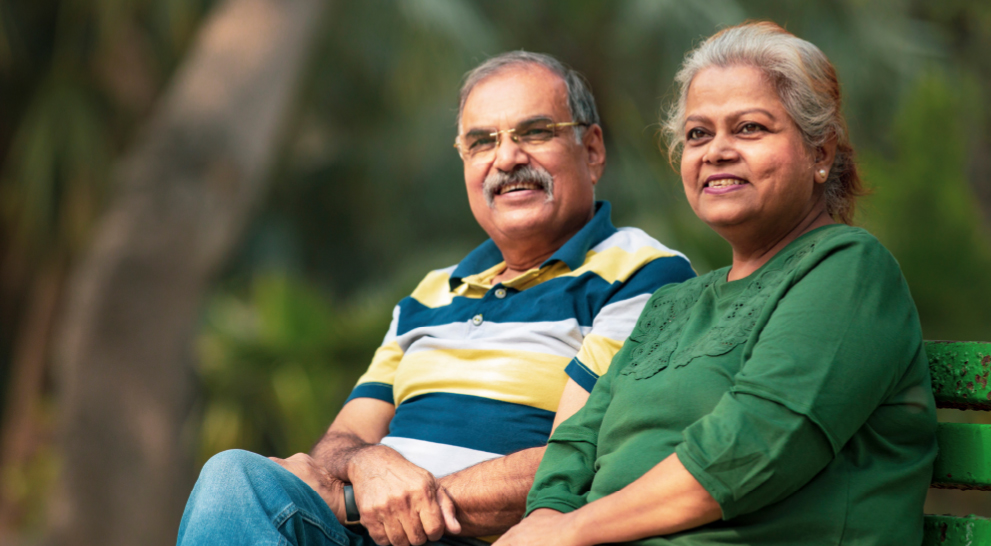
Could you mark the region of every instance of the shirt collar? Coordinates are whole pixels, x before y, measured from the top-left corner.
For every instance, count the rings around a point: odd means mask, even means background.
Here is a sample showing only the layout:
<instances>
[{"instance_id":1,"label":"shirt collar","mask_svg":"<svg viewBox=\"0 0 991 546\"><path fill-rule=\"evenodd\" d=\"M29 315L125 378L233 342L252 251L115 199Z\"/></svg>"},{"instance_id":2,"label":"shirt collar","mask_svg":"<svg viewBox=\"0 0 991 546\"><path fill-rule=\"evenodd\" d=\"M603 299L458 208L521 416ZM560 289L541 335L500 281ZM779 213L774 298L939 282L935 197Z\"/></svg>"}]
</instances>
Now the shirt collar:
<instances>
[{"instance_id":1,"label":"shirt collar","mask_svg":"<svg viewBox=\"0 0 991 546\"><path fill-rule=\"evenodd\" d=\"M572 270L579 268L584 262L588 251L596 245L617 231L611 221L611 204L607 201L597 201L596 212L591 220L549 258L541 264L541 268L558 261L565 263ZM492 240L488 239L465 257L451 275L449 282L452 290L461 284L463 278L483 272L504 261L501 252Z\"/></svg>"}]
</instances>

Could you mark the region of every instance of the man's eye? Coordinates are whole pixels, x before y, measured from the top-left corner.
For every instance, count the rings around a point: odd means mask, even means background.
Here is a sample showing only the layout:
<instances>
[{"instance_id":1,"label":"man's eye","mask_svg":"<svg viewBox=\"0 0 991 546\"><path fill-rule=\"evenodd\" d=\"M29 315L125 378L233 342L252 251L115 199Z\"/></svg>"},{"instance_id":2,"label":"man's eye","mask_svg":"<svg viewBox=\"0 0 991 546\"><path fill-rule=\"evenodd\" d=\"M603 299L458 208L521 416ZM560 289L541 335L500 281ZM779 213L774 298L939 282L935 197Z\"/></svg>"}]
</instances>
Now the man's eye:
<instances>
[{"instance_id":1,"label":"man's eye","mask_svg":"<svg viewBox=\"0 0 991 546\"><path fill-rule=\"evenodd\" d=\"M468 146L469 150L479 150L487 148L495 145L496 140L495 136L487 135L485 136L481 136L469 139Z\"/></svg>"},{"instance_id":2,"label":"man's eye","mask_svg":"<svg viewBox=\"0 0 991 546\"><path fill-rule=\"evenodd\" d=\"M693 128L688 131L686 136L687 140L691 141L700 139L705 137L706 133L702 129L698 128Z\"/></svg>"},{"instance_id":3,"label":"man's eye","mask_svg":"<svg viewBox=\"0 0 991 546\"><path fill-rule=\"evenodd\" d=\"M554 134L552 129L545 127L529 127L516 132L520 138L531 142L544 141L553 138Z\"/></svg>"}]
</instances>

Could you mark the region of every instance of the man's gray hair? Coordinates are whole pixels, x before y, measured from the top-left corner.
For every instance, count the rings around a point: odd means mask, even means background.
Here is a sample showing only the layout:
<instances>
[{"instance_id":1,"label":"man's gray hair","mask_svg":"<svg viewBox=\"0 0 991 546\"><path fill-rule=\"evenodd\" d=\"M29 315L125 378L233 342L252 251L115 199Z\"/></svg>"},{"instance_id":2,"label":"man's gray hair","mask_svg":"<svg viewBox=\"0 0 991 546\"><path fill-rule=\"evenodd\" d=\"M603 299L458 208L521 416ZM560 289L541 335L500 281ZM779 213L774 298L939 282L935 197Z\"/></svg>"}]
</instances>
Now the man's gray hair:
<instances>
[{"instance_id":1,"label":"man's gray hair","mask_svg":"<svg viewBox=\"0 0 991 546\"><path fill-rule=\"evenodd\" d=\"M562 63L550 55L519 50L504 53L487 60L466 74L459 95L459 104L457 120L460 132L462 111L472 89L483 80L511 67L534 65L544 67L562 79L566 85L569 110L573 121L589 125L600 123L596 105L587 80L581 74ZM584 127L576 126L574 133L579 143L584 133Z\"/></svg>"},{"instance_id":2,"label":"man's gray hair","mask_svg":"<svg viewBox=\"0 0 991 546\"><path fill-rule=\"evenodd\" d=\"M814 150L833 138L837 141L836 155L825 185L826 208L830 215L845 223L851 223L856 197L865 194L861 184L841 107L840 87L834 67L818 47L793 35L774 23L764 21L743 24L725 29L707 39L687 56L675 79L678 90L677 99L668 112L662 127L672 164L678 160L685 142L685 122L687 94L692 81L699 72L710 67L751 66L760 70L774 87L784 107L799 129L808 148Z\"/></svg>"}]
</instances>

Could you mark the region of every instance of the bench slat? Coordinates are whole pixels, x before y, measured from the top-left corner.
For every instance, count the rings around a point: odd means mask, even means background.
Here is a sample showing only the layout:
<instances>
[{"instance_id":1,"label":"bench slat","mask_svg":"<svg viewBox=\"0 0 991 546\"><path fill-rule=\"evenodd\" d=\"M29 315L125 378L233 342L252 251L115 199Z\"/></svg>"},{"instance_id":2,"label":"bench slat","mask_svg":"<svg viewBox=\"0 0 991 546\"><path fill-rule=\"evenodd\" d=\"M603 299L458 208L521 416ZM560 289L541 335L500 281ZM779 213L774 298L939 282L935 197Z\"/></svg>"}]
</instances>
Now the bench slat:
<instances>
[{"instance_id":1,"label":"bench slat","mask_svg":"<svg viewBox=\"0 0 991 546\"><path fill-rule=\"evenodd\" d=\"M991 490L991 425L948 423L939 423L937 427L937 440L939 447L939 454L934 466L932 487L939 488L971 490Z\"/></svg>"},{"instance_id":2,"label":"bench slat","mask_svg":"<svg viewBox=\"0 0 991 546\"><path fill-rule=\"evenodd\" d=\"M991 343L971 342L926 341L926 348L932 379L932 385L937 407L977 410L991 410L991 387L988 380L991 373Z\"/></svg>"},{"instance_id":3,"label":"bench slat","mask_svg":"<svg viewBox=\"0 0 991 546\"><path fill-rule=\"evenodd\" d=\"M991 519L974 516L960 517L925 515L923 546L968 546L986 544L991 544Z\"/></svg>"}]
</instances>

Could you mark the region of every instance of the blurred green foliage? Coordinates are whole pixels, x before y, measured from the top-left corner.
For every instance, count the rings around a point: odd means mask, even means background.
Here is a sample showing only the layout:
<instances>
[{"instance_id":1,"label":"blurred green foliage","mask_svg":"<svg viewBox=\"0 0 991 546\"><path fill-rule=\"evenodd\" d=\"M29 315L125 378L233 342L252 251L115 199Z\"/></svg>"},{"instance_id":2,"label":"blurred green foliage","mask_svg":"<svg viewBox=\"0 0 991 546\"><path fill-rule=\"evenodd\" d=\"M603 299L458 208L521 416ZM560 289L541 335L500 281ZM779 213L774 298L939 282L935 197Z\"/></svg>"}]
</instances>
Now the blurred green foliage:
<instances>
[{"instance_id":1,"label":"blurred green foliage","mask_svg":"<svg viewBox=\"0 0 991 546\"><path fill-rule=\"evenodd\" d=\"M861 216L866 227L876 234L899 260L912 291L928 339L980 340L991 338L991 252L991 236L983 223L967 177L967 121L978 111L976 83L934 71L921 75L915 86L901 101L891 134L895 152L886 158L871 152L862 154L861 165L864 175L875 188L876 194L866 200Z\"/></svg>"},{"instance_id":2,"label":"blurred green foliage","mask_svg":"<svg viewBox=\"0 0 991 546\"><path fill-rule=\"evenodd\" d=\"M177 65L210 0L43 0L11 0L0 3L0 99L4 109L0 121L0 197L3 203L0 216L11 240L26 247L30 259L51 249L77 250L82 246L105 198L112 161L127 144L172 70Z\"/></svg>"},{"instance_id":3,"label":"blurred green foliage","mask_svg":"<svg viewBox=\"0 0 991 546\"><path fill-rule=\"evenodd\" d=\"M204 395L199 457L201 464L214 453L226 449L250 447L260 452L283 456L308 451L326 429L330 419L341 406L388 326L388 314L383 315L380 309L392 307L385 301L352 301L346 306L334 306L327 295L312 285L277 272L259 274L245 288L219 292L207 306L204 325L197 346L198 370Z\"/></svg>"}]
</instances>

